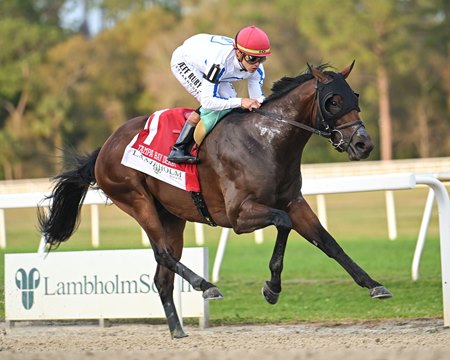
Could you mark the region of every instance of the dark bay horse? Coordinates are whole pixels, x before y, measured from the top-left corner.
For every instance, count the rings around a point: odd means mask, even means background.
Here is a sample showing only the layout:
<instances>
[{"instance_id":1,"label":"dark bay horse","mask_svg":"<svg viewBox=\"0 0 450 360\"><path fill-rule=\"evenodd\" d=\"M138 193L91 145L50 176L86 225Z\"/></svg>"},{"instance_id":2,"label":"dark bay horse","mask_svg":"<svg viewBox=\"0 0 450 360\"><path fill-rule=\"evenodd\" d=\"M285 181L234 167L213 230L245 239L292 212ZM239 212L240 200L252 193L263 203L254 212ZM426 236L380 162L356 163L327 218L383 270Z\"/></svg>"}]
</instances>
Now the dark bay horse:
<instances>
[{"instance_id":1,"label":"dark bay horse","mask_svg":"<svg viewBox=\"0 0 450 360\"><path fill-rule=\"evenodd\" d=\"M347 152L350 160L359 160L369 157L373 144L359 116L358 98L345 80L353 68L353 63L340 72L334 72L323 66L315 68L309 66L305 73L296 77L285 77L275 83L271 94L257 111L251 112L235 111L226 116L205 139L198 151L200 162L198 169L202 194L212 219L218 226L232 228L237 234L251 232L273 224L278 231L270 263L271 279L264 284L263 295L270 304L276 304L281 290L281 274L288 235L292 229L339 263L350 275L358 285L369 289L369 295L374 298L388 298L392 296L386 288L374 280L351 259L323 227L302 195L302 180L300 166L303 149L313 133L326 137L338 151ZM76 228L81 205L90 186L95 184L121 209L135 219L148 235L158 265L154 279L165 311L170 332L173 338L185 337L173 302L174 272L188 281L194 289L202 291L205 299L223 298L217 287L196 274L180 262L183 246L183 232L187 221L205 223L206 219L201 215L188 192L169 185L143 173L122 165L121 160L125 147L144 126L147 116L130 119L113 134L100 149L87 156L79 158L77 168L56 175L56 185L50 197L53 201L48 214L39 213L40 228L50 248L68 239Z\"/></svg>"}]
</instances>

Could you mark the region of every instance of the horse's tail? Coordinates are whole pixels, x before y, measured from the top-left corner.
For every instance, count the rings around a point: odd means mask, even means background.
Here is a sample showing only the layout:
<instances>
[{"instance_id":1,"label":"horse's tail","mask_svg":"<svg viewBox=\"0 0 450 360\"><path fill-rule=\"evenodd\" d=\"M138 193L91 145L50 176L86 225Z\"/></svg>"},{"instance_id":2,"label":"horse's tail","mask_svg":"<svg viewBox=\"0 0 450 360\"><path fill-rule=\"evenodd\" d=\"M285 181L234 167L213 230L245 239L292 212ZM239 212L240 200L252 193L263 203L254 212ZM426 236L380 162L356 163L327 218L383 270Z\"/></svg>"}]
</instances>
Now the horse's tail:
<instances>
[{"instance_id":1,"label":"horse's tail","mask_svg":"<svg viewBox=\"0 0 450 360\"><path fill-rule=\"evenodd\" d=\"M82 204L90 186L95 184L96 180L94 170L100 147L89 155L76 157L76 165L75 169L64 172L55 177L56 184L52 192L48 197L50 200L50 205L48 213L38 208L38 218L40 230L50 248L56 247L62 242L67 240L73 233L79 225L79 217Z\"/></svg>"}]
</instances>

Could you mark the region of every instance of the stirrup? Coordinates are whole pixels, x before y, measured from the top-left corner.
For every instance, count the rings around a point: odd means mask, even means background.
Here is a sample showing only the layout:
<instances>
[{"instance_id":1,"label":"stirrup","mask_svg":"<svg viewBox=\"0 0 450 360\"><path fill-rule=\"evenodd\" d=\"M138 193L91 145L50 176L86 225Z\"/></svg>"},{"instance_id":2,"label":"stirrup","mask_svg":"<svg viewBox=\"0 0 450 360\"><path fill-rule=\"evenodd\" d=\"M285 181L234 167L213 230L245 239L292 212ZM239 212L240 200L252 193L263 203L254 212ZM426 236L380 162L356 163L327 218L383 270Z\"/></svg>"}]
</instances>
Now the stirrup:
<instances>
[{"instance_id":1,"label":"stirrup","mask_svg":"<svg viewBox=\"0 0 450 360\"><path fill-rule=\"evenodd\" d=\"M170 156L166 159L174 163L178 164L182 163L193 164L197 164L201 161L198 158L190 155L185 155L181 156L174 156L172 157Z\"/></svg>"},{"instance_id":2,"label":"stirrup","mask_svg":"<svg viewBox=\"0 0 450 360\"><path fill-rule=\"evenodd\" d=\"M179 163L198 164L200 160L196 157L189 154L185 154L184 145L183 148L179 149L180 148L173 147L172 150L167 159L168 160L174 163L179 164Z\"/></svg>"}]
</instances>

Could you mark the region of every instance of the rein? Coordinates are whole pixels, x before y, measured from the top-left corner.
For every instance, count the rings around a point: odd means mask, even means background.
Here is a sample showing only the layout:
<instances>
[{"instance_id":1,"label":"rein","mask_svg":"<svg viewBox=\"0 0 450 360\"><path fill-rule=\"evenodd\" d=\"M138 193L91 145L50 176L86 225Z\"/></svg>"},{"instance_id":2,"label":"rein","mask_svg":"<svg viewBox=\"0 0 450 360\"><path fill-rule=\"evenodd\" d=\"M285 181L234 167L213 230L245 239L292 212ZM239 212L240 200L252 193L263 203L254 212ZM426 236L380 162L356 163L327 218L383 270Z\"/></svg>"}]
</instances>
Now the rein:
<instances>
[{"instance_id":1,"label":"rein","mask_svg":"<svg viewBox=\"0 0 450 360\"><path fill-rule=\"evenodd\" d=\"M278 114L260 109L253 109L252 111L275 120L283 122L302 129L306 130L310 132L328 139L335 148L339 148L343 145L348 143L344 139L344 137L340 130L356 125L359 125L355 130L350 138L350 142L360 127L364 127L363 121L358 120L338 126L331 130L331 132L327 131L323 131L319 130L307 125L290 120L289 120ZM330 139L333 133L339 134L340 138L339 142L334 142Z\"/></svg>"},{"instance_id":2,"label":"rein","mask_svg":"<svg viewBox=\"0 0 450 360\"><path fill-rule=\"evenodd\" d=\"M275 113L266 111L259 108L251 110L254 112L270 118L274 120L280 121L291 125L308 131L314 134L327 138L332 145L337 149L342 149L342 145L349 145L353 137L359 129L365 126L361 120L357 120L352 122L336 126L328 132L329 127L322 113L320 104L319 93L318 88L316 83L316 89L315 98L313 104L317 102L318 110L316 116L316 124L319 124L319 121L326 126L326 131L319 130L308 125L287 119L280 115ZM359 125L355 130L351 136L349 141L347 143L344 139L344 137L340 130L350 127L355 125ZM339 141L334 142L331 138L333 134L338 134L340 138Z\"/></svg>"},{"instance_id":3,"label":"rein","mask_svg":"<svg viewBox=\"0 0 450 360\"><path fill-rule=\"evenodd\" d=\"M327 131L323 131L319 130L307 125L290 120L289 120L278 114L260 109L252 109L252 111L275 120L290 124L290 125L306 130L315 134L326 138L330 138L332 133Z\"/></svg>"}]
</instances>

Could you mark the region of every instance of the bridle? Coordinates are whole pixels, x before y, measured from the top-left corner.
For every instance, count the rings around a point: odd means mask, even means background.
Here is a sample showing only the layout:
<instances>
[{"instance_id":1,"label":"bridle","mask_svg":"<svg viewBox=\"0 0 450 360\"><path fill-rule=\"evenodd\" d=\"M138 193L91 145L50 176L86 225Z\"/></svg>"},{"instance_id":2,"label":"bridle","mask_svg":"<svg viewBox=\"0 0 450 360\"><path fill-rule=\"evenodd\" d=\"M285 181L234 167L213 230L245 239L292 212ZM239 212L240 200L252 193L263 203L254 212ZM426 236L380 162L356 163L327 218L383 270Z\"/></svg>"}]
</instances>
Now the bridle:
<instances>
[{"instance_id":1,"label":"bridle","mask_svg":"<svg viewBox=\"0 0 450 360\"><path fill-rule=\"evenodd\" d=\"M317 107L315 123L316 127L311 126L291 120L287 119L281 115L261 109L253 109L252 111L275 120L280 121L305 130L325 138L339 151L345 151L351 143L353 138L360 128L365 126L361 120L357 120L337 126L335 126L336 118L339 118L356 109L359 113L359 108L356 103L349 106L348 108L344 109L344 113L339 112L333 115L327 112L326 116L324 116L322 109L325 109L325 102L335 93L329 92L323 99L321 95L324 92L320 90L320 86L322 86L322 90L335 80L333 79L326 83L320 83L316 80L314 101L312 103L310 114L310 123L312 124L314 109ZM356 125L355 129L347 141L345 140L341 130L351 127Z\"/></svg>"}]
</instances>

